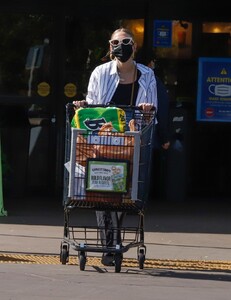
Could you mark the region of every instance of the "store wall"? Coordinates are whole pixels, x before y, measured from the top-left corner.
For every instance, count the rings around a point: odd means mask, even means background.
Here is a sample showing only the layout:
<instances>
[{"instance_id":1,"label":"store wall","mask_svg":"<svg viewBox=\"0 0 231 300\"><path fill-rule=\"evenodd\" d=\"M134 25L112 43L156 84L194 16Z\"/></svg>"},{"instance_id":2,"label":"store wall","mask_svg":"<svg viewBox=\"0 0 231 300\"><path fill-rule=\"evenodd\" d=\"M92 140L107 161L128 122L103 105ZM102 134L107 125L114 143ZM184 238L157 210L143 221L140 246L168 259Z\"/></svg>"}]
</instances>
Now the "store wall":
<instances>
[{"instance_id":1,"label":"store wall","mask_svg":"<svg viewBox=\"0 0 231 300\"><path fill-rule=\"evenodd\" d=\"M144 19L145 30L144 35L144 44L152 47L153 33L151 29L154 19L172 20L185 18L193 31L195 27L202 29L203 17L198 15L198 6L181 2L172 9L172 1L168 1L156 9L156 4L148 1L141 5L138 1L127 1L122 12L114 10L114 5L109 1L104 1L104 6L100 7L93 1L89 1L90 6L84 3L78 4L80 9L73 13L73 1L61 2L54 11L52 4L44 1L41 6L24 0L24 5L9 6L1 3L2 13L5 17L5 28L1 17L1 39L3 44L1 56L5 60L1 62L0 103L11 107L11 111L16 110L22 107L27 109L27 119L22 125L13 127L3 126L3 133L4 147L9 156L10 172L6 181L6 191L15 195L25 195L25 191L32 190L48 191L43 187L58 186L58 191L62 190L62 174L65 137L65 104L76 98L84 97L86 90L86 85L91 71L95 65L102 63L101 59L108 49L107 36L117 27L120 19ZM183 97L188 97L196 104L197 81L197 60L200 55L230 56L230 44L227 34L214 35L207 33L203 35L198 31L196 35L192 34L192 42L190 52L191 57L159 57L157 61L157 69L169 92L172 103ZM172 148L169 152L168 171L164 181L168 200L178 193L178 199L184 200L191 195L197 197L204 190L201 181L197 179L203 168L203 159L208 159L205 165L210 165L211 160L206 154L207 146L213 139L213 132L216 127L207 129L204 135L204 127L197 124L196 128L197 132L191 137L184 128L184 144L190 144L190 159L184 151L180 154ZM49 38L52 56L52 64L48 69L48 77L41 79L48 83L51 90L49 96L42 96L37 94L37 82L34 86L33 96L29 99L27 93L29 69L25 70L25 64L28 51L31 46L44 44L44 38ZM229 193L229 188L221 184L226 175L229 175L230 161L226 155L225 164L222 160L222 169L217 161L212 170L219 177L220 187L218 191L218 195ZM23 28L17 25L14 15L12 21L4 12L10 13L16 10L18 14L23 14L25 23L29 25ZM36 23L34 19L27 23L28 12L43 15L44 24ZM64 94L64 87L70 83L77 87L77 95ZM225 145L215 148L212 157L222 157ZM42 116L47 122L36 125L28 121L31 117L36 119ZM7 31L15 23L15 39L10 41ZM174 171L178 160L182 167L178 183ZM223 142L230 133L229 126L225 126L227 135L220 131L219 136ZM86 49L87 55L91 52L91 65L85 65L86 60ZM186 111L186 119L196 117L193 113ZM206 191L213 185L213 181L208 178ZM37 108L32 112L28 110L33 103ZM175 135L175 122L171 128L171 134ZM173 190L177 185L181 186L182 197L179 189ZM51 120L55 115L56 125L52 124ZM19 120L19 113L17 112L14 121ZM210 14L209 18L216 17L216 13ZM182 124L191 129L191 120L188 125ZM189 54L187 46L183 51ZM91 9L97 5L97 11ZM191 163L195 164L194 168L190 167ZM172 110L173 115L178 111ZM188 176L186 180L184 171Z\"/></svg>"}]
</instances>

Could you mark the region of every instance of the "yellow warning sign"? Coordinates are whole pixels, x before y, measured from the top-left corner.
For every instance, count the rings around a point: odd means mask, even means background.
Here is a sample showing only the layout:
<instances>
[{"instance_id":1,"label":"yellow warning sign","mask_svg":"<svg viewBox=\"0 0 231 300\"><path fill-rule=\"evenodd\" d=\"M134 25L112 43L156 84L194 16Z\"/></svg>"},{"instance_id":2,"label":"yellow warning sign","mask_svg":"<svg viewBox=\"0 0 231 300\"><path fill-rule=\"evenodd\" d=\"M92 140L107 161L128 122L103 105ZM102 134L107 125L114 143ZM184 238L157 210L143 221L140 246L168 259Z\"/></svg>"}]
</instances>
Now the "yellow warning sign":
<instances>
[{"instance_id":1,"label":"yellow warning sign","mask_svg":"<svg viewBox=\"0 0 231 300\"><path fill-rule=\"evenodd\" d=\"M50 85L46 82L42 82L38 84L37 88L37 92L39 96L45 97L49 95L50 93Z\"/></svg>"},{"instance_id":2,"label":"yellow warning sign","mask_svg":"<svg viewBox=\"0 0 231 300\"><path fill-rule=\"evenodd\" d=\"M67 83L64 87L64 92L65 96L70 98L76 96L77 90L77 88L75 84L71 83Z\"/></svg>"},{"instance_id":3,"label":"yellow warning sign","mask_svg":"<svg viewBox=\"0 0 231 300\"><path fill-rule=\"evenodd\" d=\"M225 68L223 68L221 72L221 75L227 75L227 72Z\"/></svg>"}]
</instances>

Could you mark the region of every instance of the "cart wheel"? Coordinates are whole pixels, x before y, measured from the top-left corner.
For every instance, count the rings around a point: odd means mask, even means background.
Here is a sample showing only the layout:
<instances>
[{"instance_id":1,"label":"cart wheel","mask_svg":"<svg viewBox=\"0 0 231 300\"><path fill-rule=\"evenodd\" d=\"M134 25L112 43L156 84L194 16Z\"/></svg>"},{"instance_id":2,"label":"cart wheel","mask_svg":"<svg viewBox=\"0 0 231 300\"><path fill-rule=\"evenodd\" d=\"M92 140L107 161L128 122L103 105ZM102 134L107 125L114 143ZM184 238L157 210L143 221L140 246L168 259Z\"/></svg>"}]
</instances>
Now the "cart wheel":
<instances>
[{"instance_id":1,"label":"cart wheel","mask_svg":"<svg viewBox=\"0 0 231 300\"><path fill-rule=\"evenodd\" d=\"M85 270L86 260L86 256L84 252L81 252L79 255L79 266L81 271L84 271Z\"/></svg>"},{"instance_id":2,"label":"cart wheel","mask_svg":"<svg viewBox=\"0 0 231 300\"><path fill-rule=\"evenodd\" d=\"M145 258L144 249L140 249L139 256L138 254L139 269L143 269L144 268L144 264Z\"/></svg>"},{"instance_id":3,"label":"cart wheel","mask_svg":"<svg viewBox=\"0 0 231 300\"><path fill-rule=\"evenodd\" d=\"M69 254L69 253L67 245L63 245L61 248L60 257L60 262L64 265L68 262Z\"/></svg>"},{"instance_id":4,"label":"cart wheel","mask_svg":"<svg viewBox=\"0 0 231 300\"><path fill-rule=\"evenodd\" d=\"M115 266L115 271L116 273L120 273L121 269L122 261L122 256L119 254L115 254L114 258Z\"/></svg>"}]
</instances>

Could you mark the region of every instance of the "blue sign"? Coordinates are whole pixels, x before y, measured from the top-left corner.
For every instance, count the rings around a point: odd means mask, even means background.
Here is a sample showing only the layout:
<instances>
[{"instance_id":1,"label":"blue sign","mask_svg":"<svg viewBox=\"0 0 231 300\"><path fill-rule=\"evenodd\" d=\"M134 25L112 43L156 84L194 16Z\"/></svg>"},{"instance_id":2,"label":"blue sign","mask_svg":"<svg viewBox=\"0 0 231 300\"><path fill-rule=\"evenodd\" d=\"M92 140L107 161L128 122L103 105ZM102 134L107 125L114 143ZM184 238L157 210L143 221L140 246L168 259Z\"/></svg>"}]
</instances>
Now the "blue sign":
<instances>
[{"instance_id":1,"label":"blue sign","mask_svg":"<svg viewBox=\"0 0 231 300\"><path fill-rule=\"evenodd\" d=\"M198 83L197 104L197 121L229 122L231 122L231 58L209 58L203 57L199 59Z\"/></svg>"},{"instance_id":2,"label":"blue sign","mask_svg":"<svg viewBox=\"0 0 231 300\"><path fill-rule=\"evenodd\" d=\"M154 20L154 43L154 47L171 47L172 45L172 21L166 21Z\"/></svg>"}]
</instances>

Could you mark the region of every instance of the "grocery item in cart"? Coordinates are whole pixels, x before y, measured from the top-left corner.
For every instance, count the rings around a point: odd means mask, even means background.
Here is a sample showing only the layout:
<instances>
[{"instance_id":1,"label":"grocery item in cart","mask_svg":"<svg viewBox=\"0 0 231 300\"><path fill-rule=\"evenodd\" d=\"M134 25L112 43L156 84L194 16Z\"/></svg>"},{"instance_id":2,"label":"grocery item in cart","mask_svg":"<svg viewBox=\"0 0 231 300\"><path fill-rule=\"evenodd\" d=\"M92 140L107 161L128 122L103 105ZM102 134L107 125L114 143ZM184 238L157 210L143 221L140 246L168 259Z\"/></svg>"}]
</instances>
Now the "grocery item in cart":
<instances>
[{"instance_id":1,"label":"grocery item in cart","mask_svg":"<svg viewBox=\"0 0 231 300\"><path fill-rule=\"evenodd\" d=\"M86 136L84 135L79 134L77 137L76 150L76 162L85 167L86 165L86 160L89 158L95 158L96 156L96 150L94 144L88 143L87 140Z\"/></svg>"},{"instance_id":2,"label":"grocery item in cart","mask_svg":"<svg viewBox=\"0 0 231 300\"><path fill-rule=\"evenodd\" d=\"M130 161L132 161L133 157L134 145L134 137L125 135L122 133L117 133L113 132L113 126L111 122L108 122L103 125L99 131L98 134L101 138L105 137L105 140L109 140L110 135L112 140L113 138L115 142L103 143L102 142L98 145L94 145L96 157L100 157L116 159L126 159ZM130 131L134 131L136 130L135 126L135 122L132 118L129 123Z\"/></svg>"},{"instance_id":3,"label":"grocery item in cart","mask_svg":"<svg viewBox=\"0 0 231 300\"><path fill-rule=\"evenodd\" d=\"M124 132L126 127L126 115L124 110L120 108L116 107L96 107L92 108L91 107L87 108L80 108L75 111L75 114L71 122L71 126L75 128L79 128L88 130L89 131L98 131L101 127L103 125L108 122L111 122L113 126L113 131L118 132Z\"/></svg>"},{"instance_id":4,"label":"grocery item in cart","mask_svg":"<svg viewBox=\"0 0 231 300\"><path fill-rule=\"evenodd\" d=\"M116 132L121 132L121 133L125 131L126 123L126 117L125 112L123 109L116 107L96 107L92 108L80 108L75 111L75 114L71 122L71 127L82 129L86 129L89 134L93 132L97 133L101 128L101 127L109 122L112 126L111 131ZM86 166L86 162L87 158L95 158L97 154L97 150L93 143L87 141L87 137L88 133L83 135L78 135L77 139L77 143L78 147L76 149L76 160L81 166Z\"/></svg>"},{"instance_id":5,"label":"grocery item in cart","mask_svg":"<svg viewBox=\"0 0 231 300\"><path fill-rule=\"evenodd\" d=\"M85 190L85 167L81 166L80 164L76 163L75 166L75 179L74 190L74 194L79 196L80 197L84 198L86 193ZM70 173L70 161L69 161L64 164L64 165L68 172Z\"/></svg>"}]
</instances>

